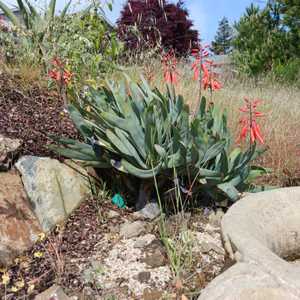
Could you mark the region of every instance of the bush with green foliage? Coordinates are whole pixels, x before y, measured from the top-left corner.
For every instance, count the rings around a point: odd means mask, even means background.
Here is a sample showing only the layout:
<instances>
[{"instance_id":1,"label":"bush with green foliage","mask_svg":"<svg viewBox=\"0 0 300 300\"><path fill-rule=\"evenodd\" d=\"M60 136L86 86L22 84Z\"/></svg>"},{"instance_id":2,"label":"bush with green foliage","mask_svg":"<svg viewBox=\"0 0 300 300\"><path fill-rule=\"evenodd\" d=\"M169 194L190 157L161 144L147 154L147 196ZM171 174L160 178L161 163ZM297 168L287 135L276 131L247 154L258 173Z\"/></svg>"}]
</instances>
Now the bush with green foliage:
<instances>
[{"instance_id":1,"label":"bush with green foliage","mask_svg":"<svg viewBox=\"0 0 300 300\"><path fill-rule=\"evenodd\" d=\"M76 126L84 138L84 142L60 138L61 147L53 146L52 148L63 156L82 161L87 165L97 168L113 168L119 172L141 179L139 201L144 202L145 194L150 199L150 194L146 192L147 186L153 186L155 176L161 190L167 190L174 179L174 173L181 184L182 190L193 194L193 199L206 197L218 201L222 200L227 197L234 201L238 199L240 193L249 187L249 180L263 173L264 169L252 166L249 164L259 153L253 144L245 153L239 148L230 151L230 136L228 131L226 114L220 111L218 107L211 104L207 105L205 98L202 98L199 110L195 117L191 118L189 107L184 101L183 96L176 96L172 89L165 94L156 89L152 90L144 80L142 84L137 84L129 80L119 85L109 84L99 90L90 88L86 96L78 102L69 106L69 113ZM188 181L194 177L194 184Z\"/></svg>"},{"instance_id":2,"label":"bush with green foliage","mask_svg":"<svg viewBox=\"0 0 300 300\"><path fill-rule=\"evenodd\" d=\"M110 70L114 67L119 55L122 50L122 46L117 37L115 30L106 20L105 16L95 7L91 8L79 13L70 15L66 19L54 26L55 36L60 37L56 42L51 41L54 48L47 57L58 57L67 63L68 67L74 75L74 78L83 83L89 81L97 82L101 78ZM48 48L51 49L51 44Z\"/></svg>"},{"instance_id":3,"label":"bush with green foliage","mask_svg":"<svg viewBox=\"0 0 300 300\"><path fill-rule=\"evenodd\" d=\"M298 75L295 68L297 61L300 57L300 32L299 28L300 16L299 18L300 7L298 1L282 0L269 0L264 8L261 9L253 4L247 8L245 13L235 25L236 34L233 43L234 48L233 57L235 63L241 72L253 76L257 76L269 72L280 73L280 78L286 77L287 82Z\"/></svg>"},{"instance_id":4,"label":"bush with green foliage","mask_svg":"<svg viewBox=\"0 0 300 300\"><path fill-rule=\"evenodd\" d=\"M0 1L0 8L13 25L13 36L6 36L12 38L16 35L20 38L16 41L13 41L19 49L16 55L22 56L23 53L32 54L35 62L41 61L45 56L48 50L45 46L45 40L53 40L53 27L57 19L64 20L70 6L71 0L66 4L59 16L55 16L56 8L56 0L51 0L45 12L43 13L39 11L28 1L18 0L17 3L21 18L19 19L9 7L2 1Z\"/></svg>"},{"instance_id":5,"label":"bush with green foliage","mask_svg":"<svg viewBox=\"0 0 300 300\"><path fill-rule=\"evenodd\" d=\"M275 17L276 11L272 11L268 8L261 10L252 4L246 11L244 15L235 26L237 34L233 42L234 50L234 60L240 71L249 75L256 76L264 72L271 71L274 65L279 63L283 63L287 60L288 52L286 44L287 42L285 31L279 26L278 18Z\"/></svg>"},{"instance_id":6,"label":"bush with green foliage","mask_svg":"<svg viewBox=\"0 0 300 300\"><path fill-rule=\"evenodd\" d=\"M7 6L0 1L0 7L13 24L12 28L6 32L1 32L0 37L0 43L4 46L3 51L4 56L7 62L12 63L42 64L46 73L52 67L51 62L54 58L58 58L73 74L73 82L83 84L87 81L91 81L95 82L115 66L119 53L122 49L122 45L118 40L116 32L106 19L100 4L91 4L86 8L74 14L68 14L68 10L71 3L70 0L59 15L55 14L56 10L56 0L51 0L47 9L45 12L39 11L28 1L19 0L18 3L21 16L20 21Z\"/></svg>"}]
</instances>

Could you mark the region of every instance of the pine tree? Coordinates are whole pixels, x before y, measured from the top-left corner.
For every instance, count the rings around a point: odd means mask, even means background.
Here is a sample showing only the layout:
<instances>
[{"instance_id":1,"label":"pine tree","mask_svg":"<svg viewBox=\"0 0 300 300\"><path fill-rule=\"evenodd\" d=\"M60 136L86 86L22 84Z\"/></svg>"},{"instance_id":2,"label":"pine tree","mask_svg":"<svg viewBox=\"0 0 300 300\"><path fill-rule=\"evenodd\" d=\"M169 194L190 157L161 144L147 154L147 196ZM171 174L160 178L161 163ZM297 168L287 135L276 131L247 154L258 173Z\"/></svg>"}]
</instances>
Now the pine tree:
<instances>
[{"instance_id":1,"label":"pine tree","mask_svg":"<svg viewBox=\"0 0 300 300\"><path fill-rule=\"evenodd\" d=\"M218 30L214 40L212 43L212 49L214 53L218 55L221 54L228 54L231 50L231 43L233 36L233 31L231 27L227 18L223 17L219 24Z\"/></svg>"},{"instance_id":2,"label":"pine tree","mask_svg":"<svg viewBox=\"0 0 300 300\"><path fill-rule=\"evenodd\" d=\"M233 57L237 66L242 72L256 76L267 71L271 71L274 65L286 62L289 58L290 46L287 38L287 34L281 25L279 13L277 9L268 5L262 10L253 4L247 8L245 13L235 25L236 35L233 41L234 51Z\"/></svg>"},{"instance_id":3,"label":"pine tree","mask_svg":"<svg viewBox=\"0 0 300 300\"><path fill-rule=\"evenodd\" d=\"M121 13L121 16L117 22L119 36L121 40L123 40L127 49L133 49L142 51L145 46L150 47L155 47L159 44L164 49L174 49L177 55L185 55L198 41L198 32L192 28L194 23L188 18L188 11L185 9L183 0L178 1L177 4L170 3L166 0L128 0Z\"/></svg>"}]
</instances>

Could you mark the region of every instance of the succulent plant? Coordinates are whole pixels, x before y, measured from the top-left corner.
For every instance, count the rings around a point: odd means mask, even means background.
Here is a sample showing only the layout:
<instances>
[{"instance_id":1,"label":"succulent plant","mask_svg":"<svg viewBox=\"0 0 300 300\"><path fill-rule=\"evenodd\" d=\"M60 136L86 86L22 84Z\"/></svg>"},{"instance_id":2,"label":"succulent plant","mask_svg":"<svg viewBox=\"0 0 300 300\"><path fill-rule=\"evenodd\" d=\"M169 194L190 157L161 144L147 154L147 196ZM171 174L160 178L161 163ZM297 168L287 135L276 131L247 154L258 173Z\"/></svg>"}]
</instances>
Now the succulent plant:
<instances>
[{"instance_id":1,"label":"succulent plant","mask_svg":"<svg viewBox=\"0 0 300 300\"><path fill-rule=\"evenodd\" d=\"M250 166L250 162L259 154L254 144L244 153L239 147L229 152L230 144L230 136L228 131L226 114L216 106L206 103L206 99L202 97L198 113L192 119L188 107L181 95L176 96L173 90L168 89L167 93L163 94L157 89L152 90L143 79L140 85L128 79L119 85L109 83L98 91L90 87L85 97L69 106L69 113L76 126L84 138L84 142L61 138L57 139L62 146L51 146L55 151L64 156L81 161L96 168L113 168L121 172L129 174L141 179L140 197L145 198L146 182L153 182L153 177L157 176L162 180L173 178L175 170L177 178L183 178L188 175L196 180L190 191L204 193L217 201L228 197L235 202L239 197L239 193L247 186L247 180L257 175L264 173L264 169Z\"/></svg>"}]
</instances>

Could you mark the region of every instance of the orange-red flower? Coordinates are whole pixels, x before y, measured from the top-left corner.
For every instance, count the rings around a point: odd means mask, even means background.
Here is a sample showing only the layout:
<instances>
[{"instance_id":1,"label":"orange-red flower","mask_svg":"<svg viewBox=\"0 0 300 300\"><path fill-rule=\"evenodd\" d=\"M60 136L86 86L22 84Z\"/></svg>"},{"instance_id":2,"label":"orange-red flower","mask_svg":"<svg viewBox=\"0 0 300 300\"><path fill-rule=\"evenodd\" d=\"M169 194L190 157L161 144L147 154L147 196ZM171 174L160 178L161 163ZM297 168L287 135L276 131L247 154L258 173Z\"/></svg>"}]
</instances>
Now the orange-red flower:
<instances>
[{"instance_id":1,"label":"orange-red flower","mask_svg":"<svg viewBox=\"0 0 300 300\"><path fill-rule=\"evenodd\" d=\"M163 71L163 76L166 83L170 83L176 85L178 82L178 73L176 69L177 65L177 61L173 50L170 50L170 51L163 55L162 59Z\"/></svg>"},{"instance_id":2,"label":"orange-red flower","mask_svg":"<svg viewBox=\"0 0 300 300\"><path fill-rule=\"evenodd\" d=\"M202 49L201 45L199 48L192 49L191 54L194 58L194 61L192 65L193 75L193 79L198 81L201 73L201 80L204 90L209 89L212 91L220 90L222 86L220 82L216 79L218 75L217 73L213 72L212 68L215 66L215 65L212 60L206 59L209 55L209 53L207 49L210 45L205 45Z\"/></svg>"},{"instance_id":3,"label":"orange-red flower","mask_svg":"<svg viewBox=\"0 0 300 300\"><path fill-rule=\"evenodd\" d=\"M204 60L204 58L209 56L209 52L205 49L209 47L209 45L205 45L203 48L200 46L191 50L191 54L194 58L194 61L192 65L192 69L194 73L194 80L198 80L200 75L200 71L202 67Z\"/></svg>"},{"instance_id":4,"label":"orange-red flower","mask_svg":"<svg viewBox=\"0 0 300 300\"><path fill-rule=\"evenodd\" d=\"M207 62L202 64L202 72L203 70L202 82L204 90L209 89L212 91L214 91L218 90L222 88L222 84L216 79L218 75L218 74L212 71L210 66L210 70L209 70L207 65L211 65L210 62Z\"/></svg>"},{"instance_id":5,"label":"orange-red flower","mask_svg":"<svg viewBox=\"0 0 300 300\"><path fill-rule=\"evenodd\" d=\"M248 133L250 133L250 142L253 143L257 140L262 144L264 144L264 140L262 136L260 128L257 122L256 118L262 117L265 115L257 110L257 106L262 103L262 100L258 99L256 99L252 101L247 98L244 99L246 103L243 107L239 108L242 113L248 114L240 119L240 123L242 127L238 141L239 141L246 138Z\"/></svg>"},{"instance_id":6,"label":"orange-red flower","mask_svg":"<svg viewBox=\"0 0 300 300\"><path fill-rule=\"evenodd\" d=\"M73 75L71 72L65 69L63 64L58 58L54 58L52 61L52 65L55 67L51 70L50 70L48 74L50 78L54 80L58 83L60 84L62 83L67 85L70 82Z\"/></svg>"}]
</instances>

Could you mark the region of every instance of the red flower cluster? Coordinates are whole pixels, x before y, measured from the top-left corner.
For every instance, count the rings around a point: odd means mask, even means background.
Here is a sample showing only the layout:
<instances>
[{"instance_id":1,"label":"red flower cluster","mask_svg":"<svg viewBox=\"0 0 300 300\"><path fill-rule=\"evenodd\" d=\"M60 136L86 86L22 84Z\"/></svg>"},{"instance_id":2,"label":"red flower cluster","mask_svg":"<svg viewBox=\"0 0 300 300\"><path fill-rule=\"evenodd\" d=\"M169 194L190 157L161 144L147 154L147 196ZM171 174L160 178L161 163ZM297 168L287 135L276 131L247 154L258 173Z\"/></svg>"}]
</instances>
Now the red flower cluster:
<instances>
[{"instance_id":1,"label":"red flower cluster","mask_svg":"<svg viewBox=\"0 0 300 300\"><path fill-rule=\"evenodd\" d=\"M52 61L52 65L55 67L51 70L50 70L48 74L50 78L54 80L58 83L62 83L66 85L70 82L73 75L71 72L65 69L63 64L58 58L54 58Z\"/></svg>"},{"instance_id":2,"label":"red flower cluster","mask_svg":"<svg viewBox=\"0 0 300 300\"><path fill-rule=\"evenodd\" d=\"M200 69L202 69L203 71L202 65L203 67L204 58L209 56L209 54L208 50L205 49L209 47L209 45L205 45L202 49L202 47L192 49L191 54L194 58L195 59L192 65L192 69L194 73L194 80L198 80L200 75Z\"/></svg>"},{"instance_id":3,"label":"red flower cluster","mask_svg":"<svg viewBox=\"0 0 300 300\"><path fill-rule=\"evenodd\" d=\"M202 66L203 73L202 82L204 90L208 89L208 87L211 91L215 91L221 89L222 87L221 83L215 78L219 75L218 74L212 71L212 69L214 65L212 61L208 61L208 59Z\"/></svg>"},{"instance_id":4,"label":"red flower cluster","mask_svg":"<svg viewBox=\"0 0 300 300\"><path fill-rule=\"evenodd\" d=\"M260 128L258 124L257 123L256 119L265 115L257 110L257 106L262 103L262 100L256 99L252 101L246 98L244 99L246 103L242 108L241 106L240 111L247 114L247 116L245 116L240 119L240 123L242 127L240 135L239 140L245 139L249 131L250 133L250 142L253 143L257 140L262 144L264 144L264 141L262 137Z\"/></svg>"},{"instance_id":5,"label":"red flower cluster","mask_svg":"<svg viewBox=\"0 0 300 300\"><path fill-rule=\"evenodd\" d=\"M176 69L177 65L177 62L175 54L173 50L170 50L170 51L163 55L162 59L163 69L163 73L164 79L166 83L170 83L176 85L178 82L178 75L179 75Z\"/></svg>"},{"instance_id":6,"label":"red flower cluster","mask_svg":"<svg viewBox=\"0 0 300 300\"><path fill-rule=\"evenodd\" d=\"M211 91L215 91L221 89L222 86L220 82L216 80L217 75L218 74L212 71L212 70L215 65L211 60L206 59L209 55L209 53L207 49L210 45L206 45L202 48L200 47L197 49L192 49L191 55L192 53L192 55L195 59L192 65L192 69L194 73L194 77L193 75L194 80L199 80L200 74L200 69L202 72L201 81L203 85L204 90L208 89L208 87Z\"/></svg>"}]
</instances>

